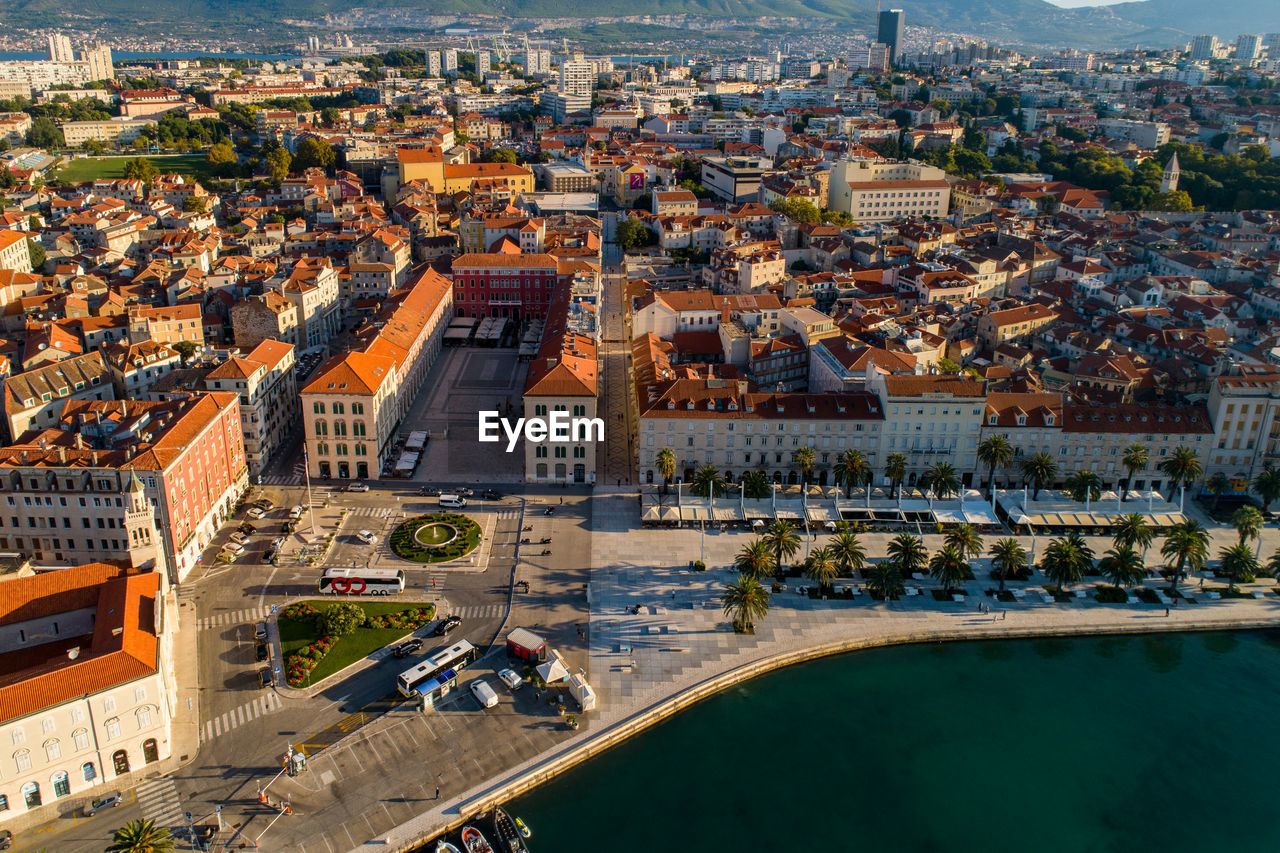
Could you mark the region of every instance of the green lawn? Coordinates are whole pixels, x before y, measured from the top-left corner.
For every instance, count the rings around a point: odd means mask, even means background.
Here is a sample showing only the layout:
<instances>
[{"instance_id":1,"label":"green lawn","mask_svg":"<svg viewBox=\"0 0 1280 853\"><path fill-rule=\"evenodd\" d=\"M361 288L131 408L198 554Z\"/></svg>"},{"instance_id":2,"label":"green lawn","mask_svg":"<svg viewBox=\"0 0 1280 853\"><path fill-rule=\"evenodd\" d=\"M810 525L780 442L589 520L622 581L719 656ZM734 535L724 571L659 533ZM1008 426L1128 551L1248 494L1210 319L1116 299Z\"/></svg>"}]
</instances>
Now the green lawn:
<instances>
[{"instance_id":1,"label":"green lawn","mask_svg":"<svg viewBox=\"0 0 1280 853\"><path fill-rule=\"evenodd\" d=\"M393 643L410 632L402 628L373 629L359 628L352 634L341 638L311 673L310 680L313 684L366 657L376 650ZM278 623L283 659L287 660L291 654L303 648L319 637L314 621L308 620L297 620L280 617ZM428 605L386 602L358 602L353 602L362 608L368 616L390 614ZM303 602L322 611L329 605L346 599L312 600Z\"/></svg>"},{"instance_id":2,"label":"green lawn","mask_svg":"<svg viewBox=\"0 0 1280 853\"><path fill-rule=\"evenodd\" d=\"M75 160L55 173L57 178L71 183L75 183L100 179L115 179L124 177L124 169L127 162L134 158L130 156L112 156L108 157L92 157ZM189 154L169 156L149 156L145 158L152 162L160 173L176 173L202 180L206 180L212 177L209 167L204 154Z\"/></svg>"}]
</instances>

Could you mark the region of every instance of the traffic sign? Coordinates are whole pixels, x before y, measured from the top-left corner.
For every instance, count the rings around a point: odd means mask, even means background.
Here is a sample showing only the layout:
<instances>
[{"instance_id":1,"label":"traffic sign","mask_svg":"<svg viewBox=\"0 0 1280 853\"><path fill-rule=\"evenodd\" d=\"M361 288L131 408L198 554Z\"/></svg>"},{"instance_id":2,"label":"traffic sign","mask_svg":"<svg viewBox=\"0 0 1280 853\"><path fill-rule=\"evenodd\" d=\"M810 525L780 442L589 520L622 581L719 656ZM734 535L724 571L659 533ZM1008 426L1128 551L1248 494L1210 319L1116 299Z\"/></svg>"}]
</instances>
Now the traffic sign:
<instances>
[{"instance_id":1,"label":"traffic sign","mask_svg":"<svg viewBox=\"0 0 1280 853\"><path fill-rule=\"evenodd\" d=\"M271 607L271 613L274 614L278 612L278 605L274 603Z\"/></svg>"},{"instance_id":2,"label":"traffic sign","mask_svg":"<svg viewBox=\"0 0 1280 853\"><path fill-rule=\"evenodd\" d=\"M279 675L281 671L280 667L278 666L274 666L274 674Z\"/></svg>"},{"instance_id":3,"label":"traffic sign","mask_svg":"<svg viewBox=\"0 0 1280 853\"><path fill-rule=\"evenodd\" d=\"M191 823L193 818L192 812L189 811L185 812L185 817L188 823Z\"/></svg>"}]
</instances>

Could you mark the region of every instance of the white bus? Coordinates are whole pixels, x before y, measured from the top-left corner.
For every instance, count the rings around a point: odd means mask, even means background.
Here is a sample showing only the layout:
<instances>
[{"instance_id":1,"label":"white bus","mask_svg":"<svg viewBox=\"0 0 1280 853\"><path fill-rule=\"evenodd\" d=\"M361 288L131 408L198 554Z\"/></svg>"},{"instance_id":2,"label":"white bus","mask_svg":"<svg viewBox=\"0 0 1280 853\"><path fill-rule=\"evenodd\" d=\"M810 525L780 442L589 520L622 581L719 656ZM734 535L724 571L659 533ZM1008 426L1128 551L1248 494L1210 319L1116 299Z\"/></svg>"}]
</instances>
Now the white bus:
<instances>
[{"instance_id":1,"label":"white bus","mask_svg":"<svg viewBox=\"0 0 1280 853\"><path fill-rule=\"evenodd\" d=\"M405 575L402 570L394 569L331 568L325 571L319 581L318 589L321 594L352 595L389 595L402 593L405 588Z\"/></svg>"},{"instance_id":2,"label":"white bus","mask_svg":"<svg viewBox=\"0 0 1280 853\"><path fill-rule=\"evenodd\" d=\"M421 663L401 673L397 679L397 689L404 697L423 696L428 706L432 705L455 687L458 673L478 658L478 650L466 640L461 640L457 643L434 653Z\"/></svg>"}]
</instances>

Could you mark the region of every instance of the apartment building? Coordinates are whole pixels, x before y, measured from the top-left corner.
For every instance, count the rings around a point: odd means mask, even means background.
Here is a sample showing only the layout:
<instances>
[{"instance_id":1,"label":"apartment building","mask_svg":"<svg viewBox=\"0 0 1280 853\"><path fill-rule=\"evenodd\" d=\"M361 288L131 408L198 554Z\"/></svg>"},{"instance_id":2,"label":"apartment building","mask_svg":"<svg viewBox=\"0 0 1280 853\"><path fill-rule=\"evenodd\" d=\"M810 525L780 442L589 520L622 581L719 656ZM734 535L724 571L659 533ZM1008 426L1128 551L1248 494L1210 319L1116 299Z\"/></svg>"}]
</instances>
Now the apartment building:
<instances>
[{"instance_id":1,"label":"apartment building","mask_svg":"<svg viewBox=\"0 0 1280 853\"><path fill-rule=\"evenodd\" d=\"M251 478L260 475L276 451L282 446L300 411L296 379L294 347L288 343L272 340L265 340L242 357L231 357L205 375L205 387L211 391L228 391L236 393L240 400L240 415L246 460Z\"/></svg>"},{"instance_id":2,"label":"apartment building","mask_svg":"<svg viewBox=\"0 0 1280 853\"><path fill-rule=\"evenodd\" d=\"M530 365L522 397L524 416L548 418L555 412L562 412L570 418L596 419L598 398L597 349L594 339L573 329L569 321L569 298L566 292L551 306L538 355ZM574 442L524 441L526 482L595 484L596 468L599 436L579 432ZM623 440L618 435L611 440Z\"/></svg>"},{"instance_id":3,"label":"apartment building","mask_svg":"<svg viewBox=\"0 0 1280 853\"><path fill-rule=\"evenodd\" d=\"M836 162L831 174L828 201L830 210L849 213L857 223L885 221L903 217L944 217L949 211L950 187L942 169L917 163L844 159Z\"/></svg>"},{"instance_id":4,"label":"apartment building","mask_svg":"<svg viewBox=\"0 0 1280 853\"><path fill-rule=\"evenodd\" d=\"M459 316L484 317L512 317L518 321L546 318L561 279L559 258L546 254L469 253L457 257L452 264L454 296Z\"/></svg>"},{"instance_id":5,"label":"apartment building","mask_svg":"<svg viewBox=\"0 0 1280 853\"><path fill-rule=\"evenodd\" d=\"M300 393L308 468L311 476L326 479L361 479L378 476L393 444L394 435L441 348L445 330L455 314L452 282L425 265L415 273L407 289L389 299L371 320L356 331L357 348L334 356L321 366Z\"/></svg>"},{"instance_id":6,"label":"apartment building","mask_svg":"<svg viewBox=\"0 0 1280 853\"><path fill-rule=\"evenodd\" d=\"M233 303L230 312L235 346L245 350L251 350L265 340L277 340L298 347L300 342L298 332L298 306L293 302L272 290L259 295L252 295Z\"/></svg>"},{"instance_id":7,"label":"apartment building","mask_svg":"<svg viewBox=\"0 0 1280 853\"><path fill-rule=\"evenodd\" d=\"M0 768L0 825L43 810L49 819L66 810L66 798L109 792L117 779L169 758L172 753L171 723L176 713L176 683L172 633L177 618L162 573L136 572L111 564L96 562L55 571L0 580L0 595L6 606L0 621L0 642L14 662L7 668L0 711L0 739L6 746Z\"/></svg>"},{"instance_id":8,"label":"apartment building","mask_svg":"<svg viewBox=\"0 0 1280 853\"><path fill-rule=\"evenodd\" d=\"M987 348L993 350L1002 343L1018 340L1031 336L1040 328L1057 319L1058 314L1046 306L1036 303L1003 310L991 312L981 318L978 323L978 336Z\"/></svg>"},{"instance_id":9,"label":"apartment building","mask_svg":"<svg viewBox=\"0 0 1280 853\"><path fill-rule=\"evenodd\" d=\"M1214 428L1213 445L1205 458L1205 474L1225 473L1229 477L1236 492L1247 493L1253 480L1263 468L1280 463L1280 419L1276 418L1280 405L1280 373L1251 371L1235 375L1219 376L1212 381L1206 403Z\"/></svg>"},{"instance_id":10,"label":"apartment building","mask_svg":"<svg viewBox=\"0 0 1280 853\"><path fill-rule=\"evenodd\" d=\"M147 340L171 346L181 342L189 342L201 347L204 343L203 314L200 304L186 303L167 307L134 307L129 310L129 339L135 343Z\"/></svg>"},{"instance_id":11,"label":"apartment building","mask_svg":"<svg viewBox=\"0 0 1280 853\"><path fill-rule=\"evenodd\" d=\"M964 375L914 375L886 374L868 368L865 387L879 398L883 410L884 426L880 448L882 457L890 453L904 453L908 463L907 483L912 486L927 469L940 462L952 464L964 485L972 484L976 461L976 454L987 395L984 382Z\"/></svg>"},{"instance_id":12,"label":"apartment building","mask_svg":"<svg viewBox=\"0 0 1280 853\"><path fill-rule=\"evenodd\" d=\"M751 393L746 382L717 379L675 379L637 385L639 449L638 460L640 479L648 484L663 482L656 455L663 447L671 447L677 461L677 479L690 481L699 466L714 465L729 478L737 481L748 471L761 471L774 483L797 483L800 476L794 466L793 453L802 447L814 448L817 469L814 479L823 484L830 482L830 467L844 450L855 449L864 454L873 468L882 463L881 442L884 415L878 398L869 394Z\"/></svg>"},{"instance_id":13,"label":"apartment building","mask_svg":"<svg viewBox=\"0 0 1280 853\"><path fill-rule=\"evenodd\" d=\"M166 344L156 341L148 340L137 343L119 342L106 349L106 359L109 366L116 399L144 399L152 386L182 364L180 354Z\"/></svg>"},{"instance_id":14,"label":"apartment building","mask_svg":"<svg viewBox=\"0 0 1280 853\"><path fill-rule=\"evenodd\" d=\"M178 401L72 401L66 404L57 427L30 434L24 441L0 449L0 485L10 493L0 507L0 550L18 550L50 564L73 565L97 559L122 560L133 566L164 571L174 584L185 578L249 484L236 394L210 393Z\"/></svg>"},{"instance_id":15,"label":"apartment building","mask_svg":"<svg viewBox=\"0 0 1280 853\"><path fill-rule=\"evenodd\" d=\"M19 374L0 377L4 389L5 419L8 441L14 441L28 431L54 428L61 417L64 406L72 400L111 400L116 398L110 372L101 354L96 351L54 362Z\"/></svg>"},{"instance_id":16,"label":"apartment building","mask_svg":"<svg viewBox=\"0 0 1280 853\"><path fill-rule=\"evenodd\" d=\"M142 135L145 128L157 126L157 120L148 118L131 119L91 120L62 122L59 126L63 133L68 147L80 147L91 140L114 145L126 145L131 143Z\"/></svg>"},{"instance_id":17,"label":"apartment building","mask_svg":"<svg viewBox=\"0 0 1280 853\"><path fill-rule=\"evenodd\" d=\"M27 236L23 231L7 230L0 230L0 270L11 270L22 273L32 272L32 267Z\"/></svg>"},{"instance_id":18,"label":"apartment building","mask_svg":"<svg viewBox=\"0 0 1280 853\"><path fill-rule=\"evenodd\" d=\"M709 191L722 200L733 203L743 203L757 201L762 181L771 168L771 161L767 158L727 157L704 157L701 162L701 182Z\"/></svg>"}]
</instances>

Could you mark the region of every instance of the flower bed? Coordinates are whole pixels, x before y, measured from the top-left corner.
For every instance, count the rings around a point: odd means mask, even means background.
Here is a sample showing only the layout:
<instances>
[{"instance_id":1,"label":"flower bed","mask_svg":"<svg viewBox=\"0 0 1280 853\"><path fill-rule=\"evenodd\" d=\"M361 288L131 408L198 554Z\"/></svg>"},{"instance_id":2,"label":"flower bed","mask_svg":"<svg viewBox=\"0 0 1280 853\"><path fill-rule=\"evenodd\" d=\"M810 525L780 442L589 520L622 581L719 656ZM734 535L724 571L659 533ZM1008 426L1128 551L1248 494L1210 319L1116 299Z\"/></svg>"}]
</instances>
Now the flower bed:
<instances>
[{"instance_id":1,"label":"flower bed","mask_svg":"<svg viewBox=\"0 0 1280 853\"><path fill-rule=\"evenodd\" d=\"M391 534L390 545L393 552L401 558L423 563L443 562L459 558L474 550L480 544L481 532L478 524L465 515L450 513L440 513L415 517L400 524ZM423 528L452 528L455 535L439 544L429 544L417 535Z\"/></svg>"},{"instance_id":2,"label":"flower bed","mask_svg":"<svg viewBox=\"0 0 1280 853\"><path fill-rule=\"evenodd\" d=\"M290 686L299 687L325 678L433 620L435 616L434 605L406 606L383 602L355 602L365 613L364 621L354 633L343 637L319 635L321 610L311 602L299 602L288 607L280 613L279 624L286 680Z\"/></svg>"}]
</instances>

